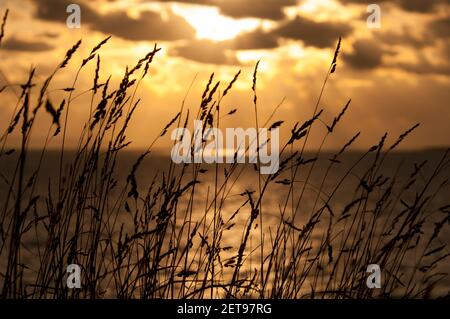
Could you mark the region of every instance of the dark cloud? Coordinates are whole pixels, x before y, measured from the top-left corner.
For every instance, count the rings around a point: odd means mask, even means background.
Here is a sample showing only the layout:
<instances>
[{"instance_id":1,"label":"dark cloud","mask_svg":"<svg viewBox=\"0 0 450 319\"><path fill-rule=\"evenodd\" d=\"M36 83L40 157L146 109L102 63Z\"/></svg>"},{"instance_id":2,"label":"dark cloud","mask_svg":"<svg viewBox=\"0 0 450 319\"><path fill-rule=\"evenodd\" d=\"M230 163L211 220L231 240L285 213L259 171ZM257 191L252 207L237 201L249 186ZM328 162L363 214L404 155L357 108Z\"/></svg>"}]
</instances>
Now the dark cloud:
<instances>
[{"instance_id":1,"label":"dark cloud","mask_svg":"<svg viewBox=\"0 0 450 319\"><path fill-rule=\"evenodd\" d=\"M352 67L356 69L372 69L377 67L381 65L382 63L383 50L380 47L380 43L374 40L368 39L360 39L353 43L353 53L348 53L343 55L344 61Z\"/></svg>"},{"instance_id":2,"label":"dark cloud","mask_svg":"<svg viewBox=\"0 0 450 319\"><path fill-rule=\"evenodd\" d=\"M38 52L47 51L52 50L54 47L46 43L34 41L32 41L20 39L14 37L5 41L2 45L2 49L12 51Z\"/></svg>"},{"instance_id":3,"label":"dark cloud","mask_svg":"<svg viewBox=\"0 0 450 319\"><path fill-rule=\"evenodd\" d=\"M421 0L397 0L398 5L403 9L409 11L411 11L421 13L427 13L433 11L438 4L442 2L443 1L437 0L425 0L427 1Z\"/></svg>"},{"instance_id":4,"label":"dark cloud","mask_svg":"<svg viewBox=\"0 0 450 319\"><path fill-rule=\"evenodd\" d=\"M428 13L436 9L438 5L442 4L446 4L450 3L450 0L380 0L376 1L370 0L340 0L341 3L348 4L362 4L367 5L375 3L377 4L384 3L392 3L396 5L404 10L409 11L420 13Z\"/></svg>"},{"instance_id":5,"label":"dark cloud","mask_svg":"<svg viewBox=\"0 0 450 319\"><path fill-rule=\"evenodd\" d=\"M192 4L205 5L214 5L215 0L152 0L155 2L163 2L167 3L172 2L176 2Z\"/></svg>"},{"instance_id":6,"label":"dark cloud","mask_svg":"<svg viewBox=\"0 0 450 319\"><path fill-rule=\"evenodd\" d=\"M156 2L176 2L194 4L198 4L215 6L219 8L222 14L235 18L245 18L249 17L274 20L280 20L285 17L283 9L288 6L292 6L297 4L298 0L152 0Z\"/></svg>"},{"instance_id":7,"label":"dark cloud","mask_svg":"<svg viewBox=\"0 0 450 319\"><path fill-rule=\"evenodd\" d=\"M361 4L367 5L377 3L377 4L387 2L393 2L393 0L380 0L376 1L370 0L339 0L341 3L346 4Z\"/></svg>"},{"instance_id":8,"label":"dark cloud","mask_svg":"<svg viewBox=\"0 0 450 319\"><path fill-rule=\"evenodd\" d=\"M375 2L372 0L338 0L342 3L346 3L361 4L371 4ZM378 0L377 3L386 2L393 2L393 0Z\"/></svg>"},{"instance_id":9,"label":"dark cloud","mask_svg":"<svg viewBox=\"0 0 450 319\"><path fill-rule=\"evenodd\" d=\"M232 49L237 50L247 50L270 49L277 48L278 44L277 37L273 33L265 31L261 29L257 29L249 32L242 33L237 36L232 40L229 41L229 45Z\"/></svg>"},{"instance_id":10,"label":"dark cloud","mask_svg":"<svg viewBox=\"0 0 450 319\"><path fill-rule=\"evenodd\" d=\"M445 17L447 18L440 19L433 21L429 24L429 31L435 36L446 38L450 37L450 17Z\"/></svg>"},{"instance_id":11,"label":"dark cloud","mask_svg":"<svg viewBox=\"0 0 450 319\"><path fill-rule=\"evenodd\" d=\"M318 23L298 17L297 19L287 22L280 28L270 31L266 31L260 28L255 30L239 34L234 39L218 42L203 40L197 40L191 41L184 45L176 47L171 53L185 58L204 63L217 64L238 64L234 51L243 50L264 50L277 48L279 38L290 38L303 41L308 45L316 46L321 48L335 45L339 36L345 36L350 32L350 28L340 24L328 23Z\"/></svg>"},{"instance_id":12,"label":"dark cloud","mask_svg":"<svg viewBox=\"0 0 450 319\"><path fill-rule=\"evenodd\" d=\"M450 41L446 41L443 45L440 51L442 55L446 61L450 61Z\"/></svg>"},{"instance_id":13,"label":"dark cloud","mask_svg":"<svg viewBox=\"0 0 450 319\"><path fill-rule=\"evenodd\" d=\"M389 30L385 31L381 33L375 33L375 38L384 44L391 45L396 45L409 46L418 49L428 46L433 45L435 41L434 37L428 37L425 35L416 35L412 33L408 27L403 27L402 32L397 32Z\"/></svg>"},{"instance_id":14,"label":"dark cloud","mask_svg":"<svg viewBox=\"0 0 450 319\"><path fill-rule=\"evenodd\" d=\"M287 22L278 27L274 32L277 36L284 38L299 40L303 41L307 45L323 48L333 46L339 37L344 37L351 33L352 29L349 25L341 23L327 22L316 22L305 17L297 16L295 19Z\"/></svg>"},{"instance_id":15,"label":"dark cloud","mask_svg":"<svg viewBox=\"0 0 450 319\"><path fill-rule=\"evenodd\" d=\"M66 12L66 10L69 5L74 3L74 1L68 0L32 0L36 5L36 17L43 20L65 23L68 15ZM80 6L82 20L87 22L94 21L100 17L93 9L86 5L82 2L79 1L75 3Z\"/></svg>"},{"instance_id":16,"label":"dark cloud","mask_svg":"<svg viewBox=\"0 0 450 319\"><path fill-rule=\"evenodd\" d=\"M257 28L256 30L240 34L234 39L217 42L206 40L193 40L188 42L183 45L178 46L171 50L171 54L201 63L225 65L238 65L239 61L236 59L235 52L237 50L255 50L276 48L278 46L277 41L277 37L271 33Z\"/></svg>"},{"instance_id":17,"label":"dark cloud","mask_svg":"<svg viewBox=\"0 0 450 319\"><path fill-rule=\"evenodd\" d=\"M145 11L141 12L139 18L135 19L128 16L126 12L121 11L108 14L95 21L91 21L89 24L91 28L104 33L121 37L128 40L156 40L169 41L193 38L195 34L195 30L182 18L173 14L169 14L168 19L164 20L159 13L151 11Z\"/></svg>"},{"instance_id":18,"label":"dark cloud","mask_svg":"<svg viewBox=\"0 0 450 319\"><path fill-rule=\"evenodd\" d=\"M353 43L353 53L343 53L343 60L353 68L359 70L373 69L379 67L399 70L420 75L441 75L450 76L450 63L441 62L437 63L431 63L429 59L423 54L423 51L417 50L415 53L417 60L416 62L387 62L383 61L383 56L386 54L396 53L387 49L383 49L379 41L371 39L360 39ZM447 50L450 46L450 42L442 46L442 48L436 54L441 54L445 61L446 55L450 56Z\"/></svg>"},{"instance_id":19,"label":"dark cloud","mask_svg":"<svg viewBox=\"0 0 450 319\"><path fill-rule=\"evenodd\" d=\"M195 34L194 28L181 17L169 12L167 19L163 19L159 13L151 11L142 11L139 17L135 19L127 15L126 11L117 11L102 15L96 12L82 2L80 2L81 12L81 24L87 24L91 29L123 38L129 40L167 41L193 38ZM65 23L68 15L66 12L66 7L74 1L68 0L40 0L36 2L36 16L41 19L45 20Z\"/></svg>"},{"instance_id":20,"label":"dark cloud","mask_svg":"<svg viewBox=\"0 0 450 319\"><path fill-rule=\"evenodd\" d=\"M421 75L441 75L450 76L450 64L434 64L430 63L430 61L425 58L421 57L417 63L407 63L401 62L390 65L390 67L398 68L404 71Z\"/></svg>"},{"instance_id":21,"label":"dark cloud","mask_svg":"<svg viewBox=\"0 0 450 319\"><path fill-rule=\"evenodd\" d=\"M285 16L283 10L284 7L295 5L297 1L293 0L249 0L245 1L239 0L222 0L217 2L217 4L223 14L236 18L252 17L266 19L277 20L282 20Z\"/></svg>"},{"instance_id":22,"label":"dark cloud","mask_svg":"<svg viewBox=\"0 0 450 319\"><path fill-rule=\"evenodd\" d=\"M206 40L195 40L179 46L170 51L172 55L176 55L187 59L202 63L212 64L235 65L239 64L238 60L237 60L232 51L227 48L225 44Z\"/></svg>"},{"instance_id":23,"label":"dark cloud","mask_svg":"<svg viewBox=\"0 0 450 319\"><path fill-rule=\"evenodd\" d=\"M40 36L48 38L56 38L60 35L58 33L54 32L49 32L45 31L47 32L43 32L39 34Z\"/></svg>"}]
</instances>

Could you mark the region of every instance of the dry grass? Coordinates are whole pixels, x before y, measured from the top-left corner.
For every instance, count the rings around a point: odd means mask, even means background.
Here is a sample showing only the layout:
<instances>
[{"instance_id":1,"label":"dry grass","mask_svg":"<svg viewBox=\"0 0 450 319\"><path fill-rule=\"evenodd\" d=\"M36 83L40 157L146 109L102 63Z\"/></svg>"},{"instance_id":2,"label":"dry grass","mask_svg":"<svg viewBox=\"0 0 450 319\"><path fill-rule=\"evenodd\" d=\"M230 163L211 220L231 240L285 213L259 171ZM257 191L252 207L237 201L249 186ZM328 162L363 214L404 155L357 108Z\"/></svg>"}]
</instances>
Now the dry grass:
<instances>
[{"instance_id":1,"label":"dry grass","mask_svg":"<svg viewBox=\"0 0 450 319\"><path fill-rule=\"evenodd\" d=\"M154 145L173 126L186 126L192 118L183 105L171 122L161 126L161 132L131 167L126 180L117 180L119 155L128 147L127 128L140 101L135 98L136 91L159 50L156 46L132 68L127 70L118 87L112 88L109 79L102 82L99 76L101 61L99 53L107 38L92 50L79 67L71 88L65 89L67 97L55 104L50 100L49 93L53 78L69 64L81 45L81 41L73 46L52 74L39 84L32 68L26 81L15 88L20 90L11 121L1 137L0 160L15 161L13 172L0 171L5 190L0 209L0 289L2 298L209 298L319 298L432 297L437 283L448 275L438 271L448 255L448 239L441 235L450 223L450 205L436 209L433 204L440 189L448 187L449 155L447 151L433 168L427 163L418 163L406 181L381 174L383 166L390 154L416 126L402 134L392 146L385 146L386 135L345 169L341 162L343 155L358 137L359 132L331 156L321 151L326 140L338 127L349 107L350 101L326 128L321 146L311 159L305 156L312 126L323 125L319 105L326 85L336 70L340 40L313 113L303 124L298 123L291 129L292 135L282 144L280 170L274 175L262 176L255 170L252 174L258 183L256 191L248 189L236 196L238 182L248 168L235 164L225 167L215 165L213 171L214 180L206 193L198 189L207 168L204 164L169 165L168 169L157 172L149 185L139 185L139 169L144 160L150 161ZM86 65L97 61L91 93L90 115L79 138L79 145L74 155L69 157L65 144L66 132L78 77ZM220 127L220 105L240 75L240 70L220 95L219 83L211 76L202 96L195 119L205 120L205 127ZM59 164L44 193L37 186L50 139L62 134ZM29 163L29 144L37 116L50 116L52 120L38 163ZM335 200L346 181L363 161L369 162L352 192L352 199L342 207L336 207ZM266 212L274 210L265 200L273 185L283 189L276 222L267 227ZM328 163L322 178L316 186L316 196L306 212L305 196L319 159ZM367 289L365 282L367 264L378 263L384 272L382 289ZM82 267L82 289L66 288L66 266L73 262ZM253 82L255 125L260 128L256 87L258 70L256 65ZM241 235L238 246L227 247L223 239L229 231ZM324 190L334 169L343 172L329 193ZM17 130L20 134L20 149L7 150L8 141ZM231 216L223 207L238 195L240 207ZM272 116L260 127L279 127L283 121L273 121ZM204 202L204 211L194 209L197 201ZM414 255L414 267L404 268ZM225 116L233 116L237 110L230 110ZM300 171L306 177L299 181ZM304 218L299 222L299 210ZM34 259L24 258L31 253Z\"/></svg>"}]
</instances>

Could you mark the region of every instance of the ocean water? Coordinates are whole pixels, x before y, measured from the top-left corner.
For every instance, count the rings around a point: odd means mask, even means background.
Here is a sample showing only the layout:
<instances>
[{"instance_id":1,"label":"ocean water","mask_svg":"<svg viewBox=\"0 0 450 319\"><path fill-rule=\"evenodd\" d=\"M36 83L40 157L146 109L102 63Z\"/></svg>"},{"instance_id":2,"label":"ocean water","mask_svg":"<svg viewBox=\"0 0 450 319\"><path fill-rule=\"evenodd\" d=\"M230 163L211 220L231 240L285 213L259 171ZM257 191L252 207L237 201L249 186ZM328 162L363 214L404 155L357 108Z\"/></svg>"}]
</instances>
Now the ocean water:
<instances>
[{"instance_id":1,"label":"ocean water","mask_svg":"<svg viewBox=\"0 0 450 319\"><path fill-rule=\"evenodd\" d=\"M252 226L240 277L251 277L254 272L260 270L261 248L261 231L264 239L262 250L265 259L271 253L277 228L287 221L298 229L302 229L315 211L327 203L329 208L311 235L309 252L300 264L307 263L307 259L314 256L328 231L329 211L334 215L333 233L334 256L346 248L342 235L350 225L351 218L339 220L347 205L357 198L362 190L361 181L374 159L373 153L360 162L361 152L348 152L329 168L334 153L320 153L315 162L300 166L291 190L290 183L293 171L289 169L275 179L265 191L261 204L262 220L258 217ZM234 225L221 234L221 247L228 247L220 254L219 279L225 282L231 278L235 268L222 266L235 257L251 215L248 204L242 207L248 198L244 193L249 190L257 200L259 191L259 183L263 184L267 176L259 175L252 164L239 164L227 180L224 175L225 171L230 172L231 168L229 164L202 164L203 171L198 176L194 194L187 192L178 200L177 218L180 222L173 227L179 230L185 214L192 212L192 222L203 221L205 225L211 223L215 212L225 224L234 215L233 219L227 225ZM444 150L435 150L393 153L386 157L375 175L395 181L388 211L383 211L371 235L383 242L382 235L391 225L393 217L404 208L402 203L413 203L417 193L426 186L430 199L423 208L429 214L421 231L426 237L433 233L433 226L439 219L438 209L450 203L450 189L448 185L441 186L441 182L450 177L450 167L446 166L435 181L428 185L428 179L443 156ZM37 200L37 210L45 215L48 193L56 199L58 195L60 152L49 151L44 155L33 194L42 196ZM155 179L161 183L162 178L168 176L171 163L170 157L152 153L143 160L136 173L137 184L140 195L144 196ZM124 151L118 158L113 176L118 185L107 194L112 208L121 196L126 196L123 187L140 152ZM24 238L24 248L20 262L28 266L29 271L25 271L25 281L32 283L39 265L38 238L43 242L45 236L30 231ZM0 207L5 207L9 188L7 182L14 175L18 161L17 154L0 157L2 180L0 184ZM406 274L419 267L418 261L424 262L421 252L424 247L420 246L410 250L400 264L400 273ZM324 256L324 271L317 277L314 271L309 274L299 296L309 297L311 282L319 290L325 287L327 266ZM37 150L28 153L25 177L29 178L40 161L41 152ZM439 235L439 242L445 246L434 259L449 253L450 232L447 224ZM387 188L388 182L376 189L365 209L368 215ZM450 289L450 279L447 277L434 286L433 296L447 294ZM70 164L76 155L72 152L65 152L63 175L71 176ZM411 178L412 174L419 163L425 163L416 178L416 183L406 191L402 190ZM450 258L445 258L432 270L436 273L446 273L450 264ZM132 222L123 207L123 200L117 211L124 217L118 219L131 229ZM182 185L193 179L192 166L186 166ZM0 272L4 271L7 259L4 250L1 255ZM183 168L182 164L172 166L173 174L178 175ZM200 265L193 254L191 269L195 271ZM317 154L310 152L303 155L304 160L315 158ZM194 246L200 244L200 239L196 236ZM350 240L359 235L350 233ZM367 265L357 265L359 270ZM292 247L287 246L285 250L290 251ZM180 252L185 246L179 246ZM203 229L204 235L209 232Z\"/></svg>"}]
</instances>

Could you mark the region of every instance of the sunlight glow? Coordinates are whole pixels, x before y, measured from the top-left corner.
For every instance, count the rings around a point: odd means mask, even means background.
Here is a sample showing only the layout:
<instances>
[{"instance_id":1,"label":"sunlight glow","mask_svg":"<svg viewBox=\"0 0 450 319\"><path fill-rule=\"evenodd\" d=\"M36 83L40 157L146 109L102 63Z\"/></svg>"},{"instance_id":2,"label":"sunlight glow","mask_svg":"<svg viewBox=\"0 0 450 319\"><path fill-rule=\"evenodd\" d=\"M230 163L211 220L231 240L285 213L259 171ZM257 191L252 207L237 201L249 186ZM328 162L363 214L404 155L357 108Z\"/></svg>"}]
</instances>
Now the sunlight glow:
<instances>
[{"instance_id":1,"label":"sunlight glow","mask_svg":"<svg viewBox=\"0 0 450 319\"><path fill-rule=\"evenodd\" d=\"M350 19L354 16L359 14L358 9L351 9L347 7L343 10L344 6L340 3L334 0L307 0L297 7L287 8L287 15L293 18L296 14L301 13L317 21L327 21L346 20Z\"/></svg>"},{"instance_id":2,"label":"sunlight glow","mask_svg":"<svg viewBox=\"0 0 450 319\"><path fill-rule=\"evenodd\" d=\"M233 19L228 17L222 16L217 8L211 7L188 6L176 4L172 7L174 12L188 21L188 23L192 25L196 31L198 39L206 39L216 41L228 40L233 38L241 32L250 31L258 27L261 23L256 19Z\"/></svg>"}]
</instances>

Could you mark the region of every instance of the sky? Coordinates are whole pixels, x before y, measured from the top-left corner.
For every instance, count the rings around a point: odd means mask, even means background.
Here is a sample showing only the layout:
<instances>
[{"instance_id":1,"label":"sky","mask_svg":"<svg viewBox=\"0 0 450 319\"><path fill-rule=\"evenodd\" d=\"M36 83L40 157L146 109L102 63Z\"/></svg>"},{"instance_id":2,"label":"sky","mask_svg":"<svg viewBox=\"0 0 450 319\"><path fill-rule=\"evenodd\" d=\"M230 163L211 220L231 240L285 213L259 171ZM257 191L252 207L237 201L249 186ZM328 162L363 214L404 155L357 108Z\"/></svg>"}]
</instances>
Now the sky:
<instances>
[{"instance_id":1,"label":"sky","mask_svg":"<svg viewBox=\"0 0 450 319\"><path fill-rule=\"evenodd\" d=\"M293 124L308 119L312 114L339 37L342 43L336 72L330 78L319 106L324 109L321 125L315 130L310 148L317 147L326 129L350 98L350 108L324 148L338 149L358 131L362 134L353 147L365 149L376 143L388 131L388 141L394 142L403 131L420 122L420 127L400 147L404 149L418 149L450 146L450 0L379 0L375 2L381 9L381 28L369 28L367 6L375 1L365 0L183 0L175 1L153 0L0 0L1 16L6 8L10 10L3 41L0 48L0 87L8 83L24 83L31 66L37 67L37 79L44 79L64 57L66 51L81 37L82 45L65 72L58 75L51 87L51 98L59 102L64 96L59 89L71 86L77 67L95 45L107 36L113 36L100 51L102 69L99 76L104 80L111 74L113 81L119 81L127 65L132 66L157 44L162 50L156 55L147 78L142 82L137 93L142 102L130 127L131 148L145 148L161 129L178 111L184 99L187 108L197 109L203 90L212 72L223 91L238 71L242 72L230 93L222 103L224 112L237 108L236 115L224 118L223 127L249 127L254 125L252 84L254 65L260 59L257 84L258 106L262 123L276 110L272 121L285 120L280 132L286 137ZM75 147L81 124L86 120L88 98L82 94L77 98L80 105L71 110L67 144ZM14 108L14 90L4 90L0 100L0 126L3 131L10 119ZM77 93L92 86L95 61L88 64L77 80ZM81 28L67 28L67 5L75 3L81 6ZM38 147L46 135L50 118L42 118L31 144ZM163 148L170 146L170 140L163 140L158 147Z\"/></svg>"}]
</instances>

